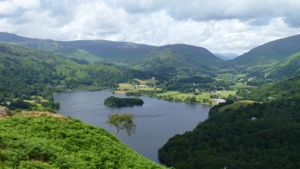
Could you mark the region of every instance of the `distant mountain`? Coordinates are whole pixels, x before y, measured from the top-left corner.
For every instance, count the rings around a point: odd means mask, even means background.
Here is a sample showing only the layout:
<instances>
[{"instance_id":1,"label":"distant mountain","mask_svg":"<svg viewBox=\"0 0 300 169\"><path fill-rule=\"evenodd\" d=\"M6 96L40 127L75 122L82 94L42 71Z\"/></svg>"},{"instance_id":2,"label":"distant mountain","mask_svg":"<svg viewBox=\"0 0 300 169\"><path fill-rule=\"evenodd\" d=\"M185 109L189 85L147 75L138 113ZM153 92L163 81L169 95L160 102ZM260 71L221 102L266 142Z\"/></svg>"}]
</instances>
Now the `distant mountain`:
<instances>
[{"instance_id":1,"label":"distant mountain","mask_svg":"<svg viewBox=\"0 0 300 169\"><path fill-rule=\"evenodd\" d=\"M182 44L169 45L158 47L140 44L124 42L98 41L74 41L72 42L67 42L68 47L71 47L84 50L101 57L105 62L108 62L121 65L129 66L138 70L148 71L157 73L170 74L176 74L180 73L187 74L192 71L197 72L204 72L200 70L206 70L219 64L224 62L209 51L205 48Z\"/></svg>"},{"instance_id":2,"label":"distant mountain","mask_svg":"<svg viewBox=\"0 0 300 169\"><path fill-rule=\"evenodd\" d=\"M215 52L215 56L216 56L221 59L227 61L237 58L238 56L239 55L231 53L227 54L226 53L224 54L216 54Z\"/></svg>"},{"instance_id":3,"label":"distant mountain","mask_svg":"<svg viewBox=\"0 0 300 169\"><path fill-rule=\"evenodd\" d=\"M173 57L179 56L184 57L187 62L191 64L197 64L198 66L203 65L211 65L222 62L222 61L209 51L205 48L188 45L182 44L168 45L159 47L140 44L125 42L116 42L100 40L95 41L75 41L63 43L67 46L72 48L81 49L89 52L95 55L100 56L107 62L118 63L130 65L140 64L144 62L149 60L156 59L165 53L166 49L172 51Z\"/></svg>"},{"instance_id":4,"label":"distant mountain","mask_svg":"<svg viewBox=\"0 0 300 169\"><path fill-rule=\"evenodd\" d=\"M222 60L214 56L211 52L204 48L181 44L175 45L168 45L160 47L149 55L145 60L133 66L139 70L159 72L162 74L176 74L180 76L200 74L204 75L208 75L215 67L223 62Z\"/></svg>"},{"instance_id":5,"label":"distant mountain","mask_svg":"<svg viewBox=\"0 0 300 169\"><path fill-rule=\"evenodd\" d=\"M7 33L0 33L0 42L7 43L11 43L31 48L58 53L66 57L90 63L101 62L111 63L119 65L128 66L140 70L144 70L157 72L156 67L161 71L168 72L169 69L177 70L173 73L178 74L176 71L189 70L197 71L211 69L209 68L215 67L223 61L210 52L205 48L181 44L161 46L160 47L126 42L117 42L101 40L92 40L68 41L60 41L46 40L27 38Z\"/></svg>"},{"instance_id":6,"label":"distant mountain","mask_svg":"<svg viewBox=\"0 0 300 169\"><path fill-rule=\"evenodd\" d=\"M261 45L238 57L231 61L231 64L234 64L240 66L245 66L247 67L252 66L256 67L269 65L272 64L277 63L298 52L300 52L300 35L295 35L297 36L293 36L277 40Z\"/></svg>"},{"instance_id":7,"label":"distant mountain","mask_svg":"<svg viewBox=\"0 0 300 169\"><path fill-rule=\"evenodd\" d=\"M0 32L0 38L2 42L15 42L19 43L23 42L27 42L31 40L35 40L33 39L24 37L9 33L4 32Z\"/></svg>"},{"instance_id":8,"label":"distant mountain","mask_svg":"<svg viewBox=\"0 0 300 169\"><path fill-rule=\"evenodd\" d=\"M142 60L146 58L152 51L156 50L157 47L146 45L127 42L117 42L102 40L81 40L79 41L61 42L65 47L70 48L83 50L101 58L103 61L117 64L126 65L130 65L138 63Z\"/></svg>"},{"instance_id":9,"label":"distant mountain","mask_svg":"<svg viewBox=\"0 0 300 169\"><path fill-rule=\"evenodd\" d=\"M176 44L172 45L168 45L160 47L160 51L170 50L175 54L176 54L182 58L183 58L188 62L195 65L202 66L217 66L213 64L218 64L223 63L223 61L217 57L207 49L206 48L189 45L183 44Z\"/></svg>"},{"instance_id":10,"label":"distant mountain","mask_svg":"<svg viewBox=\"0 0 300 169\"><path fill-rule=\"evenodd\" d=\"M13 34L0 32L0 42L3 43L7 43L14 44L29 48L36 49L49 52L54 52L68 58L70 58L91 63L100 62L102 61L102 58L94 55L93 54L83 50L70 47L64 45L64 42L50 40L40 39L28 38L20 36Z\"/></svg>"}]
</instances>

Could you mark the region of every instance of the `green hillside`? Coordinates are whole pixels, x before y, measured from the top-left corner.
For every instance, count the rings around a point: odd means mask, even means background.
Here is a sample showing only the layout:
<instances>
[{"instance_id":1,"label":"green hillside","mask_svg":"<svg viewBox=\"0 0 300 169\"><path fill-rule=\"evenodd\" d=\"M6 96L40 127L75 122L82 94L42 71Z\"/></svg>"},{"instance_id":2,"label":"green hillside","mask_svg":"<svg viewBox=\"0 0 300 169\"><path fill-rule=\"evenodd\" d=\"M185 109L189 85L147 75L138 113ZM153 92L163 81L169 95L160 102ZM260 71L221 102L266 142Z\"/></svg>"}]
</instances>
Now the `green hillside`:
<instances>
[{"instance_id":1,"label":"green hillside","mask_svg":"<svg viewBox=\"0 0 300 169\"><path fill-rule=\"evenodd\" d=\"M293 77L299 75L300 69L299 70L300 62L300 35L299 35L289 37L270 42L257 47L242 55L230 61L226 62L225 67L232 70L237 76L242 75L246 75L243 77L238 80L250 86L254 86L258 87L285 79Z\"/></svg>"},{"instance_id":2,"label":"green hillside","mask_svg":"<svg viewBox=\"0 0 300 169\"><path fill-rule=\"evenodd\" d=\"M300 98L293 98L291 99L285 99L270 103L253 103L250 105L232 109L223 108L223 105L228 107L228 103L211 109L209 119L204 122L199 124L194 130L181 135L177 135L171 138L159 151L159 158L162 163L179 169L215 169L219 168L246 169L260 168L267 169L283 169L281 168L298 169L300 166L300 115L299 111L300 105Z\"/></svg>"},{"instance_id":3,"label":"green hillside","mask_svg":"<svg viewBox=\"0 0 300 169\"><path fill-rule=\"evenodd\" d=\"M51 99L53 91L62 91L84 89L101 89L111 87L121 82L128 81L129 78L139 76L139 72L119 67L109 64L81 64L74 60L68 59L56 54L21 47L13 45L4 44L0 44L0 103L3 104L8 101L12 102L16 99L29 99L33 96L43 96L44 98Z\"/></svg>"},{"instance_id":4,"label":"green hillside","mask_svg":"<svg viewBox=\"0 0 300 169\"><path fill-rule=\"evenodd\" d=\"M287 98L291 98L296 96L300 96L300 76L296 76L296 77L291 78L274 83L265 85L258 88L253 89L245 91L242 90L237 94L245 98L253 100L262 101L268 102L269 101Z\"/></svg>"},{"instance_id":5,"label":"green hillside","mask_svg":"<svg viewBox=\"0 0 300 169\"><path fill-rule=\"evenodd\" d=\"M152 53L145 59L139 63L133 66L135 69L147 71L151 71L157 73L171 75L187 76L199 74L200 75L207 75L213 72L213 68L215 68L219 65L223 63L223 61L214 56L211 52L203 48L186 45L180 44L178 45L170 45L161 47L156 51Z\"/></svg>"},{"instance_id":6,"label":"green hillside","mask_svg":"<svg viewBox=\"0 0 300 169\"><path fill-rule=\"evenodd\" d=\"M123 144L116 138L107 132L105 130L87 125L79 121L57 115L47 115L39 114L31 115L27 113L0 119L0 168L6 169L10 168L35 169L68 169L72 168L81 169L97 169L101 168L106 169L159 169L165 168L145 158L132 150L127 146Z\"/></svg>"},{"instance_id":7,"label":"green hillside","mask_svg":"<svg viewBox=\"0 0 300 169\"><path fill-rule=\"evenodd\" d=\"M300 51L300 35L295 35L297 36L293 36L277 40L261 45L238 57L231 61L229 62L238 66L243 66L250 67L248 66L257 67L265 66L270 64L277 63L282 60L283 60L287 57L296 53Z\"/></svg>"},{"instance_id":8,"label":"green hillside","mask_svg":"<svg viewBox=\"0 0 300 169\"><path fill-rule=\"evenodd\" d=\"M264 67L256 68L250 67L246 69L249 77L255 77L257 82L258 80L266 82L264 83L270 82L274 82L285 79L294 77L295 76L299 75L300 71L300 52L297 52L290 56L288 56L283 59L282 60Z\"/></svg>"},{"instance_id":9,"label":"green hillside","mask_svg":"<svg viewBox=\"0 0 300 169\"><path fill-rule=\"evenodd\" d=\"M282 79L295 76L300 74L300 52L298 52L288 57L284 60L275 65L272 66L269 70L268 76L273 78Z\"/></svg>"}]
</instances>

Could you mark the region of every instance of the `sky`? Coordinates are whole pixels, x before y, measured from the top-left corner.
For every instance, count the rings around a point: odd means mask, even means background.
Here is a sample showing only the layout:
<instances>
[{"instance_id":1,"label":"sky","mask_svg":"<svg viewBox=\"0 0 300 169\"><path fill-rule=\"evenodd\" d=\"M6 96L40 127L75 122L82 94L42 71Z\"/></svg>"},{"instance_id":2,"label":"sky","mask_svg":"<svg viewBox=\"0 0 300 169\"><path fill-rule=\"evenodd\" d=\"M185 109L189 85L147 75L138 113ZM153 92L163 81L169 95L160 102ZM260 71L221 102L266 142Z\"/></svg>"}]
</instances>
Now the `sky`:
<instances>
[{"instance_id":1,"label":"sky","mask_svg":"<svg viewBox=\"0 0 300 169\"><path fill-rule=\"evenodd\" d=\"M246 52L252 48L267 42L284 37L300 34L300 0L0 0L0 32L7 32L29 37L59 40L101 39L117 41L124 41L148 44L153 45L160 45L182 43L204 47L217 54L228 55L237 55Z\"/></svg>"}]
</instances>

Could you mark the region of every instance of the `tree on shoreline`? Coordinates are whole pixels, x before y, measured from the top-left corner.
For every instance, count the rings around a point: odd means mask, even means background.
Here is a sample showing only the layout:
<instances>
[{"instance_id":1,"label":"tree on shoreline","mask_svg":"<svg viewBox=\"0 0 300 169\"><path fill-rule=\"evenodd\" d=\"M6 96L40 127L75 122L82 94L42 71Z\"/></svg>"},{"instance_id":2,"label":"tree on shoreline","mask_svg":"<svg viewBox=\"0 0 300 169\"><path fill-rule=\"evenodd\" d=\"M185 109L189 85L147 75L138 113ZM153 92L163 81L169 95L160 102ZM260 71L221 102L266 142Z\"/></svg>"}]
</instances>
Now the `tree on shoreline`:
<instances>
[{"instance_id":1,"label":"tree on shoreline","mask_svg":"<svg viewBox=\"0 0 300 169\"><path fill-rule=\"evenodd\" d=\"M111 126L115 127L115 136L117 136L120 131L121 130L125 130L127 135L129 136L135 132L136 126L134 122L134 117L133 115L129 113L130 114L112 114L108 115L107 125L108 123Z\"/></svg>"}]
</instances>

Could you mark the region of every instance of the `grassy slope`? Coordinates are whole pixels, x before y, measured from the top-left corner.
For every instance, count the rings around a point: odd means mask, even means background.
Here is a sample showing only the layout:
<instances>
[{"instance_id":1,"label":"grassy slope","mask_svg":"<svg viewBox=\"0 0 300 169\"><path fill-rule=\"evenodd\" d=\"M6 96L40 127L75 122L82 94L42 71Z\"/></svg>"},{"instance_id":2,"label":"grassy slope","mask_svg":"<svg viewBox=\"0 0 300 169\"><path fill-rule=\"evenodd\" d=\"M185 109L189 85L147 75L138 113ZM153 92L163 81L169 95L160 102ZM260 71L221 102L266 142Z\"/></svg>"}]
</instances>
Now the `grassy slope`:
<instances>
[{"instance_id":1,"label":"grassy slope","mask_svg":"<svg viewBox=\"0 0 300 169\"><path fill-rule=\"evenodd\" d=\"M278 62L295 53L300 51L300 45L299 47L300 39L300 35L295 35L297 36L293 36L273 41L262 45L255 48L233 60L229 63L236 64L242 66L247 66L256 67L263 66Z\"/></svg>"},{"instance_id":2,"label":"grassy slope","mask_svg":"<svg viewBox=\"0 0 300 169\"><path fill-rule=\"evenodd\" d=\"M113 169L125 169L129 168L144 169L153 169L164 168L151 161L146 159L123 144L116 138L104 130L84 124L79 121L60 116L54 117L43 115L37 117L25 114L0 119L0 168L26 168L30 169L39 168L59 168L94 169L98 168Z\"/></svg>"},{"instance_id":3,"label":"grassy slope","mask_svg":"<svg viewBox=\"0 0 300 169\"><path fill-rule=\"evenodd\" d=\"M298 52L294 54L286 58L286 59L279 63L271 67L270 72L271 73L269 73L271 77L274 77L278 79L283 79L288 77L292 77L299 74L300 70L300 52Z\"/></svg>"}]
</instances>

